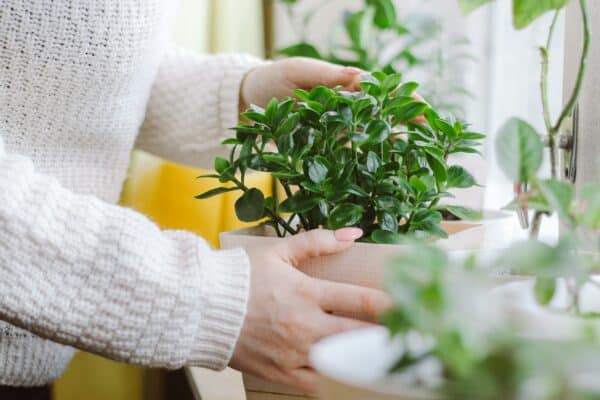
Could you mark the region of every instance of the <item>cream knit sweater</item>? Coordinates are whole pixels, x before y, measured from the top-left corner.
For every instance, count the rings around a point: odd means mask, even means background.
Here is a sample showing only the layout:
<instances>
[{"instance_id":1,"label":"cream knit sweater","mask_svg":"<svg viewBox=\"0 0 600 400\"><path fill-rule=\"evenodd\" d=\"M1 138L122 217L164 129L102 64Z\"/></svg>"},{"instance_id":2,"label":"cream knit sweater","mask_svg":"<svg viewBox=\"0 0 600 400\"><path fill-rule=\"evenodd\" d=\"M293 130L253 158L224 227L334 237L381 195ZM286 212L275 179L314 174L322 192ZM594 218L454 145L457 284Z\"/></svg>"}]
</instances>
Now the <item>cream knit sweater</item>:
<instances>
[{"instance_id":1,"label":"cream knit sweater","mask_svg":"<svg viewBox=\"0 0 600 400\"><path fill-rule=\"evenodd\" d=\"M219 369L228 363L244 317L249 287L249 263L243 250L213 251L204 241L191 233L159 230L151 221L133 211L116 206L136 137L138 147L168 158L190 163L207 158L237 118L239 86L244 74L259 63L253 58L235 55L199 56L183 51L164 51L174 0L3 0L0 4L0 321L0 385L33 386L49 383L60 375L73 354L72 346L126 362L172 368L187 364Z\"/></svg>"}]
</instances>

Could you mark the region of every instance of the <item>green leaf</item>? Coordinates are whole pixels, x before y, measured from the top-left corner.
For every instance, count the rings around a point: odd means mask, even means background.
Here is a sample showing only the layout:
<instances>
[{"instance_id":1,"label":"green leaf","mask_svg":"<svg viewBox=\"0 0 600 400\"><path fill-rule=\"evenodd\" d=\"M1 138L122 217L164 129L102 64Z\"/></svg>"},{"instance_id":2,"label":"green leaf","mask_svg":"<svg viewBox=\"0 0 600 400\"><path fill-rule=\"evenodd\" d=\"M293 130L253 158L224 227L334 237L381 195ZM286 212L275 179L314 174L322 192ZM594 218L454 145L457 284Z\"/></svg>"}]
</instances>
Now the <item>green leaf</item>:
<instances>
[{"instance_id":1,"label":"green leaf","mask_svg":"<svg viewBox=\"0 0 600 400\"><path fill-rule=\"evenodd\" d=\"M446 184L446 188L468 188L472 187L476 185L475 179L467 170L460 166L455 165L448 168L448 178Z\"/></svg>"},{"instance_id":2,"label":"green leaf","mask_svg":"<svg viewBox=\"0 0 600 400\"><path fill-rule=\"evenodd\" d=\"M395 90L401 82L402 76L401 74L391 74L386 77L383 81L381 86L384 93L389 93Z\"/></svg>"},{"instance_id":3,"label":"green leaf","mask_svg":"<svg viewBox=\"0 0 600 400\"><path fill-rule=\"evenodd\" d=\"M539 17L548 11L561 9L568 4L570 0L513 0L513 21L515 28L522 29L526 27Z\"/></svg>"},{"instance_id":4,"label":"green leaf","mask_svg":"<svg viewBox=\"0 0 600 400\"><path fill-rule=\"evenodd\" d=\"M228 138L230 139L226 139L221 142L222 145L239 145L243 143L236 138Z\"/></svg>"},{"instance_id":5,"label":"green leaf","mask_svg":"<svg viewBox=\"0 0 600 400\"><path fill-rule=\"evenodd\" d=\"M272 123L278 110L279 104L278 100L276 98L272 98L267 105L267 106L265 110L265 115L270 124L271 123Z\"/></svg>"},{"instance_id":6,"label":"green leaf","mask_svg":"<svg viewBox=\"0 0 600 400\"><path fill-rule=\"evenodd\" d=\"M457 138L458 134L454 127L445 121L441 119L436 120L436 125L441 132L442 132L452 141Z\"/></svg>"},{"instance_id":7,"label":"green leaf","mask_svg":"<svg viewBox=\"0 0 600 400\"><path fill-rule=\"evenodd\" d=\"M375 7L375 12L374 21L376 26L382 29L388 29L394 27L396 24L397 17L396 10L395 6L392 0L367 0L367 4Z\"/></svg>"},{"instance_id":8,"label":"green leaf","mask_svg":"<svg viewBox=\"0 0 600 400\"><path fill-rule=\"evenodd\" d=\"M327 178L328 172L328 168L326 164L326 160L321 157L316 158L308 162L308 175L311 181L318 184L322 182Z\"/></svg>"},{"instance_id":9,"label":"green leaf","mask_svg":"<svg viewBox=\"0 0 600 400\"><path fill-rule=\"evenodd\" d=\"M291 113L277 128L274 135L277 137L294 132L300 120L300 114L296 113Z\"/></svg>"},{"instance_id":10,"label":"green leaf","mask_svg":"<svg viewBox=\"0 0 600 400\"><path fill-rule=\"evenodd\" d=\"M367 170L372 173L375 173L379 168L381 164L381 161L379 157L374 153L375 152L369 151L367 155Z\"/></svg>"},{"instance_id":11,"label":"green leaf","mask_svg":"<svg viewBox=\"0 0 600 400\"><path fill-rule=\"evenodd\" d=\"M552 209L556 211L561 219L571 222L570 211L574 196L574 189L572 184L565 182L552 179L549 179L538 182L538 186L540 191Z\"/></svg>"},{"instance_id":12,"label":"green leaf","mask_svg":"<svg viewBox=\"0 0 600 400\"><path fill-rule=\"evenodd\" d=\"M459 0L459 3L461 10L464 14L468 14L476 9L481 6L494 0Z\"/></svg>"},{"instance_id":13,"label":"green leaf","mask_svg":"<svg viewBox=\"0 0 600 400\"><path fill-rule=\"evenodd\" d=\"M308 194L298 191L293 196L288 198L280 204L280 211L286 213L303 213L311 210L318 204L321 199L312 195Z\"/></svg>"},{"instance_id":14,"label":"green leaf","mask_svg":"<svg viewBox=\"0 0 600 400\"><path fill-rule=\"evenodd\" d=\"M354 48L363 49L367 47L371 39L372 34L371 25L376 11L371 7L369 7L363 11L357 12L351 15L346 21L346 30Z\"/></svg>"},{"instance_id":15,"label":"green leaf","mask_svg":"<svg viewBox=\"0 0 600 400\"><path fill-rule=\"evenodd\" d=\"M537 277L535 283L534 290L536 301L541 305L548 305L551 301L554 296L556 289L556 278Z\"/></svg>"},{"instance_id":16,"label":"green leaf","mask_svg":"<svg viewBox=\"0 0 600 400\"><path fill-rule=\"evenodd\" d=\"M258 122L258 123L267 124L268 122L266 117L263 113L252 111L247 111L241 114L241 115L251 121Z\"/></svg>"},{"instance_id":17,"label":"green leaf","mask_svg":"<svg viewBox=\"0 0 600 400\"><path fill-rule=\"evenodd\" d=\"M481 220L482 216L481 212L468 208L460 206L446 206L445 209L450 213L458 218L462 220L469 221L474 221Z\"/></svg>"},{"instance_id":18,"label":"green leaf","mask_svg":"<svg viewBox=\"0 0 600 400\"><path fill-rule=\"evenodd\" d=\"M369 142L375 144L381 143L387 139L390 135L392 130L389 124L385 120L374 119L368 123L365 129L365 133L369 136Z\"/></svg>"},{"instance_id":19,"label":"green leaf","mask_svg":"<svg viewBox=\"0 0 600 400\"><path fill-rule=\"evenodd\" d=\"M400 234L386 230L379 229L374 231L373 231L371 235L371 239L376 243L383 244L397 244L401 242L403 238Z\"/></svg>"},{"instance_id":20,"label":"green leaf","mask_svg":"<svg viewBox=\"0 0 600 400\"><path fill-rule=\"evenodd\" d=\"M419 86L419 84L415 82L406 82L400 86L396 92L396 96L412 96Z\"/></svg>"},{"instance_id":21,"label":"green leaf","mask_svg":"<svg viewBox=\"0 0 600 400\"><path fill-rule=\"evenodd\" d=\"M394 114L394 116L398 122L403 123L408 122L421 115L430 107L426 104L421 102L414 102L398 109Z\"/></svg>"},{"instance_id":22,"label":"green leaf","mask_svg":"<svg viewBox=\"0 0 600 400\"><path fill-rule=\"evenodd\" d=\"M214 168L216 172L220 174L224 171L230 166L230 162L226 159L221 157L216 157L214 163Z\"/></svg>"},{"instance_id":23,"label":"green leaf","mask_svg":"<svg viewBox=\"0 0 600 400\"><path fill-rule=\"evenodd\" d=\"M398 228L398 221L397 219L392 213L388 212L382 212L379 216L379 224L382 230L393 232L397 232Z\"/></svg>"},{"instance_id":24,"label":"green leaf","mask_svg":"<svg viewBox=\"0 0 600 400\"><path fill-rule=\"evenodd\" d=\"M304 176L303 175L297 172L279 171L281 172L274 172L273 171L272 176L276 178L285 180L296 179Z\"/></svg>"},{"instance_id":25,"label":"green leaf","mask_svg":"<svg viewBox=\"0 0 600 400\"><path fill-rule=\"evenodd\" d=\"M441 158L434 154L428 152L427 157L426 157L429 165L433 172L434 172L435 178L438 182L444 182L448 179L446 164Z\"/></svg>"},{"instance_id":26,"label":"green leaf","mask_svg":"<svg viewBox=\"0 0 600 400\"><path fill-rule=\"evenodd\" d=\"M500 130L496 140L496 153L499 164L507 177L514 182L527 182L538 172L543 160L543 144L539 136L533 127L523 120L516 118L510 118Z\"/></svg>"},{"instance_id":27,"label":"green leaf","mask_svg":"<svg viewBox=\"0 0 600 400\"><path fill-rule=\"evenodd\" d=\"M194 197L197 199L202 200L206 199L225 193L240 190L240 189L236 187L230 188L219 187L208 191Z\"/></svg>"},{"instance_id":28,"label":"green leaf","mask_svg":"<svg viewBox=\"0 0 600 400\"><path fill-rule=\"evenodd\" d=\"M296 103L296 100L291 98L287 98L279 103L277 110L273 118L272 125L276 126L282 123L286 119L292 118L295 114L289 115ZM292 127L287 129L288 131L295 126L295 123Z\"/></svg>"},{"instance_id":29,"label":"green leaf","mask_svg":"<svg viewBox=\"0 0 600 400\"><path fill-rule=\"evenodd\" d=\"M305 57L317 59L323 59L323 58L319 51L312 45L308 43L303 42L279 50L278 52L283 55L290 57Z\"/></svg>"},{"instance_id":30,"label":"green leaf","mask_svg":"<svg viewBox=\"0 0 600 400\"><path fill-rule=\"evenodd\" d=\"M358 223L362 217L364 210L362 206L355 204L348 203L344 203L335 207L331 212L328 219L328 227L331 229L337 229L345 227L352 226Z\"/></svg>"},{"instance_id":31,"label":"green leaf","mask_svg":"<svg viewBox=\"0 0 600 400\"><path fill-rule=\"evenodd\" d=\"M409 181L410 185L415 189L417 193L425 192L428 189L426 184L418 177L414 175L409 179Z\"/></svg>"},{"instance_id":32,"label":"green leaf","mask_svg":"<svg viewBox=\"0 0 600 400\"><path fill-rule=\"evenodd\" d=\"M235 203L235 209L237 217L244 222L254 222L259 220L262 218L264 210L265 200L263 193L259 189L252 188L245 192Z\"/></svg>"}]
</instances>

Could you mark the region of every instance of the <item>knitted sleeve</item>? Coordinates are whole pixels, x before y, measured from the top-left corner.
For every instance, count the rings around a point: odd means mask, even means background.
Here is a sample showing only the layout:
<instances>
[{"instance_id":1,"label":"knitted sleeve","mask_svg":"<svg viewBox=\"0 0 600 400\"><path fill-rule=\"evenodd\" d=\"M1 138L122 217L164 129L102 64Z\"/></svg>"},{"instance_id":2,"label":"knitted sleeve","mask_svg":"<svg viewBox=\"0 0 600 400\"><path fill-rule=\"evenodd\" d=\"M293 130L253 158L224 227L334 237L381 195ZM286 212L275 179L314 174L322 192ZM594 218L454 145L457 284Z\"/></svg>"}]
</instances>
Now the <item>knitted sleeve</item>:
<instances>
[{"instance_id":1,"label":"knitted sleeve","mask_svg":"<svg viewBox=\"0 0 600 400\"><path fill-rule=\"evenodd\" d=\"M0 136L0 319L54 341L129 363L171 368L187 365L193 365L216 369L225 367L231 355L244 318L249 288L249 262L243 250L212 251L206 243L191 233L176 231L161 231L146 218L128 209L104 203L93 197L75 194L65 189L54 178L36 173L30 158L6 153Z\"/></svg>"},{"instance_id":2,"label":"knitted sleeve","mask_svg":"<svg viewBox=\"0 0 600 400\"><path fill-rule=\"evenodd\" d=\"M224 137L233 135L229 129L237 125L239 110L239 94L242 81L248 71L262 63L252 56L238 54L200 55L189 50L175 49L167 52L161 64L147 105L146 116L137 141L136 147L164 158L190 165L212 166L211 158L214 151L219 148Z\"/></svg>"}]
</instances>

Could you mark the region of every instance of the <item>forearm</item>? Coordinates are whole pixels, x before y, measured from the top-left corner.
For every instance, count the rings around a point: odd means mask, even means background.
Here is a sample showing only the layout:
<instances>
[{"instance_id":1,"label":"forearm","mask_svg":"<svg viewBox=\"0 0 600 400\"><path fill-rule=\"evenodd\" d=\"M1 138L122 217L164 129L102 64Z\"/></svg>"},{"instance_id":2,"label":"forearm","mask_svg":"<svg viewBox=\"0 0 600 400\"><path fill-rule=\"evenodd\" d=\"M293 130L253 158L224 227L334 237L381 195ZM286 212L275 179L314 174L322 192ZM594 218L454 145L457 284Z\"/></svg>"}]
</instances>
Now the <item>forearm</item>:
<instances>
[{"instance_id":1,"label":"forearm","mask_svg":"<svg viewBox=\"0 0 600 400\"><path fill-rule=\"evenodd\" d=\"M0 318L45 338L126 362L164 367L177 367L186 364L220 369L227 364L244 317L248 290L249 268L247 259L243 251L213 252L204 241L188 232L163 232L144 217L130 210L104 203L93 197L75 194L63 188L53 178L36 173L30 160L24 157L4 153L0 138L0 275Z\"/></svg>"}]
</instances>

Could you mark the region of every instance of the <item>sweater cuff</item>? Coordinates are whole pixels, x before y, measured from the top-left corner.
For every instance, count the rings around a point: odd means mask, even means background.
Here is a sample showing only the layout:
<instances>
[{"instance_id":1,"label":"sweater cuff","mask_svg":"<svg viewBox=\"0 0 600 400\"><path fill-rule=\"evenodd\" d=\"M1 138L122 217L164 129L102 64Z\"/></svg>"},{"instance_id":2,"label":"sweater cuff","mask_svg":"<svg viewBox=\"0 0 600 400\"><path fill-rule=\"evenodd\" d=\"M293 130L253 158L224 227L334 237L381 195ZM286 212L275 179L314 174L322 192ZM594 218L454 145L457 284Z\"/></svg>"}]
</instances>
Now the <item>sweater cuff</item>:
<instances>
[{"instance_id":1,"label":"sweater cuff","mask_svg":"<svg viewBox=\"0 0 600 400\"><path fill-rule=\"evenodd\" d=\"M189 361L190 365L217 370L222 370L227 366L231 358L245 318L249 295L250 285L250 263L247 255L243 249L213 251L203 247L199 252L199 262L205 275L203 286L205 303L202 308L203 312L200 323L199 331L192 347Z\"/></svg>"},{"instance_id":2,"label":"sweater cuff","mask_svg":"<svg viewBox=\"0 0 600 400\"><path fill-rule=\"evenodd\" d=\"M248 72L257 67L264 64L266 62L248 55L232 55L230 60L231 64L229 64L219 89L219 107L221 131L226 132L237 125L239 118L239 107L241 86L244 78Z\"/></svg>"}]
</instances>

